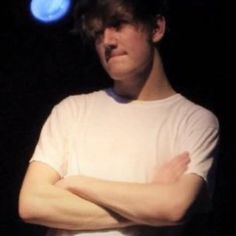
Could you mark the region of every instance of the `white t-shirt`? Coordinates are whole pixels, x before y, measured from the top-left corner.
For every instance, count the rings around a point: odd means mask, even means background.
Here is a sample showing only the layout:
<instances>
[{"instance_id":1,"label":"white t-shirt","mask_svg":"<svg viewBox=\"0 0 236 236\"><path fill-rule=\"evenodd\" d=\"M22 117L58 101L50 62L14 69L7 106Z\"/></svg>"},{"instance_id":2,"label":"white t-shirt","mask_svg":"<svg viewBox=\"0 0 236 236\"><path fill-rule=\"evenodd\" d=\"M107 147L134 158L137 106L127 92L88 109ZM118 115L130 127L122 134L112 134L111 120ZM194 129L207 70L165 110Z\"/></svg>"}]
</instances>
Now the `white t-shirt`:
<instances>
[{"instance_id":1,"label":"white t-shirt","mask_svg":"<svg viewBox=\"0 0 236 236\"><path fill-rule=\"evenodd\" d=\"M211 112L200 106L195 104L178 93L165 99L152 101L129 101L116 96L111 89L99 91L84 95L70 96L54 107L43 128L33 156L31 160L44 162L53 168L62 176L67 176L76 174L89 176L107 180L132 182L145 183L149 181L152 170L177 155L185 151L190 153L191 162L186 173L195 173L207 181L207 175L212 164L215 148L217 143L219 126L217 119ZM51 235L107 236L138 236L134 228L127 230L105 231L99 232L79 233L75 231L60 231Z\"/></svg>"}]
</instances>

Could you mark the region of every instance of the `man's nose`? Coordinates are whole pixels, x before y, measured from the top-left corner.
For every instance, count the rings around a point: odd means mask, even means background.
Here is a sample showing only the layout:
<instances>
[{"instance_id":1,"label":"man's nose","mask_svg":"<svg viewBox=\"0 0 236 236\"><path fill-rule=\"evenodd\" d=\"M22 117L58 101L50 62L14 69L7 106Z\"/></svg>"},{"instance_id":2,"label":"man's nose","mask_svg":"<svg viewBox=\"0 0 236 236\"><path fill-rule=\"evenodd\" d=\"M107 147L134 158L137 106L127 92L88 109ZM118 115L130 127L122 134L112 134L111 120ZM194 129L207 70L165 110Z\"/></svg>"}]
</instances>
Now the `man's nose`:
<instances>
[{"instance_id":1,"label":"man's nose","mask_svg":"<svg viewBox=\"0 0 236 236\"><path fill-rule=\"evenodd\" d=\"M117 42L116 33L115 29L111 27L112 28L108 27L110 28L105 28L103 34L103 42L105 46L115 46Z\"/></svg>"}]
</instances>

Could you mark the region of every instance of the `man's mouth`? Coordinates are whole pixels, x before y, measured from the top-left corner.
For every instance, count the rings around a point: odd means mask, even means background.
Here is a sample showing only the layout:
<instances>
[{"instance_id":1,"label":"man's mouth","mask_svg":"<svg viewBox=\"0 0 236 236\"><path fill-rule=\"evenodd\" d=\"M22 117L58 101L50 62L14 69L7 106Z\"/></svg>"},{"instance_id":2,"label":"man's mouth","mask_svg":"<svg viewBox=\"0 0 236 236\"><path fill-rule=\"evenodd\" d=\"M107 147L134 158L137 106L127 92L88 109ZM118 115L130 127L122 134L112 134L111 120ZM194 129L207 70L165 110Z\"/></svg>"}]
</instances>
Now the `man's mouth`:
<instances>
[{"instance_id":1,"label":"man's mouth","mask_svg":"<svg viewBox=\"0 0 236 236\"><path fill-rule=\"evenodd\" d=\"M126 53L122 51L123 52L119 51L121 52L117 51L113 51L109 53L106 55L106 60L107 62L112 58L123 56L126 54Z\"/></svg>"}]
</instances>

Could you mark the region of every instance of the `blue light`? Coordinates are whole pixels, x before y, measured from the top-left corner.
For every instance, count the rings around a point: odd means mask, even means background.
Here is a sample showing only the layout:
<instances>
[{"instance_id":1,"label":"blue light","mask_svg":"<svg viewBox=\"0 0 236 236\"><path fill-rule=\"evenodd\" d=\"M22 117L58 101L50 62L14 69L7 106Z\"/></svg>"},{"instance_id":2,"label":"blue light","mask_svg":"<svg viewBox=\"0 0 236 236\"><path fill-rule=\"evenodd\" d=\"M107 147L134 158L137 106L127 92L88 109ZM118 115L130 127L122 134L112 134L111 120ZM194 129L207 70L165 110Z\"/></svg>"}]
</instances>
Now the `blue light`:
<instances>
[{"instance_id":1,"label":"blue light","mask_svg":"<svg viewBox=\"0 0 236 236\"><path fill-rule=\"evenodd\" d=\"M31 2L30 9L33 16L38 20L46 23L50 23L58 20L62 18L66 15L69 10L71 4L71 0L32 0Z\"/></svg>"}]
</instances>

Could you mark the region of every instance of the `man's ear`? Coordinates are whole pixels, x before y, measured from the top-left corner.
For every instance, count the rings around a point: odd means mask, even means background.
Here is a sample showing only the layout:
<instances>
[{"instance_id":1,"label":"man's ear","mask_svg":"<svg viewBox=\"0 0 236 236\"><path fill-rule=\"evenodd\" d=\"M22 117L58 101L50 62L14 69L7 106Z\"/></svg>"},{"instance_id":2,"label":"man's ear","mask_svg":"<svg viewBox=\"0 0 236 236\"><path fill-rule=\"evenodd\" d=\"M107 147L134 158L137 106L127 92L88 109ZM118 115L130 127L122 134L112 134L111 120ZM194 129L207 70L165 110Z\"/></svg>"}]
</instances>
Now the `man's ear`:
<instances>
[{"instance_id":1,"label":"man's ear","mask_svg":"<svg viewBox=\"0 0 236 236\"><path fill-rule=\"evenodd\" d=\"M154 43L158 43L163 37L165 33L166 29L166 22L165 17L158 15L157 14L155 21L154 30L153 28L152 37L152 42Z\"/></svg>"}]
</instances>

